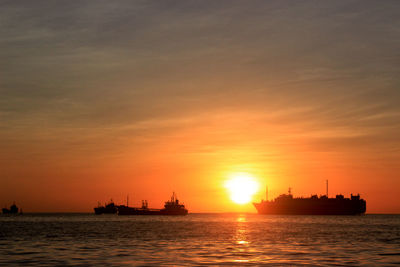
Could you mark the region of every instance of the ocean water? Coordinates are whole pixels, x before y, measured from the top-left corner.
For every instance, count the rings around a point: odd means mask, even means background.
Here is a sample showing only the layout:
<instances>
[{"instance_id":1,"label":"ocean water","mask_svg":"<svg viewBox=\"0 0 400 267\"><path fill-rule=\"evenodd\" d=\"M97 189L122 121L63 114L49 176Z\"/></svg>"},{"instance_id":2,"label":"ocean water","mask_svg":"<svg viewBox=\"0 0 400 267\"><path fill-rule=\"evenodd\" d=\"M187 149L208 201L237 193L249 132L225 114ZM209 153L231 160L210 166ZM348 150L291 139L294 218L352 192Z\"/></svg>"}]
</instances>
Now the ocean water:
<instances>
[{"instance_id":1,"label":"ocean water","mask_svg":"<svg viewBox=\"0 0 400 267\"><path fill-rule=\"evenodd\" d=\"M344 265L400 265L400 215L330 216L280 216L249 214L190 214L184 217L154 216L125 216L81 214L30 214L18 216L0 216L0 265L5 266L21 265L25 266L86 265L136 266L169 265L265 265Z\"/></svg>"}]
</instances>

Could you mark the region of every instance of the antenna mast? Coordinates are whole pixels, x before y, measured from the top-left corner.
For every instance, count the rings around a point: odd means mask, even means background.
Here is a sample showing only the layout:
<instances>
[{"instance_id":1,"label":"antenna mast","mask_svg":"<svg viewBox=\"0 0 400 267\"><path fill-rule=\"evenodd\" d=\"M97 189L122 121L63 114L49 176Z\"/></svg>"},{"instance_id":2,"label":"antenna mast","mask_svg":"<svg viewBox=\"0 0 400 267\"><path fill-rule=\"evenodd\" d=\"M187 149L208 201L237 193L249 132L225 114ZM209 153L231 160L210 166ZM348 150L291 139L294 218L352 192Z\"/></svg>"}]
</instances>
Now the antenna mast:
<instances>
[{"instance_id":1,"label":"antenna mast","mask_svg":"<svg viewBox=\"0 0 400 267\"><path fill-rule=\"evenodd\" d=\"M326 180L326 195L328 198L328 180Z\"/></svg>"}]
</instances>

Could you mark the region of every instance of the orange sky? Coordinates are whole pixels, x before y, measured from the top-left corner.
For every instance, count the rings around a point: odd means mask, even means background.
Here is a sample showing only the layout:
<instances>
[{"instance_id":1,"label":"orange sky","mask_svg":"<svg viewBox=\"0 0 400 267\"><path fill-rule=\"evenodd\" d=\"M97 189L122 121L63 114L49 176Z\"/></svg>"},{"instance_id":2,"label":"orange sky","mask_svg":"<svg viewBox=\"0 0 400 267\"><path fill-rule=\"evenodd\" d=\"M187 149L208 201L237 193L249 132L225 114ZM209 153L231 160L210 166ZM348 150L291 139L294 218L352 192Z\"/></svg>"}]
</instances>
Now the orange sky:
<instances>
[{"instance_id":1,"label":"orange sky","mask_svg":"<svg viewBox=\"0 0 400 267\"><path fill-rule=\"evenodd\" d=\"M90 212L98 201L105 202L112 198L118 203L125 202L126 194L130 195L130 203L139 205L142 199L148 199L150 207L161 207L174 190L191 212L208 212L255 211L251 204L241 206L232 203L223 184L230 175L240 172L249 173L261 184L260 190L254 197L254 202L264 198L264 189L267 184L272 198L291 189L294 196L307 196L325 193L325 180L329 179L330 195L358 193L367 201L367 213L399 213L400 109L398 50L400 20L398 3L375 4L368 2L328 3L322 8L313 1L299 3L273 2L225 2L203 1L199 3L186 2L179 5L145 2L141 3L101 1L95 4L67 2L63 5L6 2L0 9L2 39L0 45L0 205L9 205L15 200L26 212L47 211Z\"/></svg>"}]
</instances>

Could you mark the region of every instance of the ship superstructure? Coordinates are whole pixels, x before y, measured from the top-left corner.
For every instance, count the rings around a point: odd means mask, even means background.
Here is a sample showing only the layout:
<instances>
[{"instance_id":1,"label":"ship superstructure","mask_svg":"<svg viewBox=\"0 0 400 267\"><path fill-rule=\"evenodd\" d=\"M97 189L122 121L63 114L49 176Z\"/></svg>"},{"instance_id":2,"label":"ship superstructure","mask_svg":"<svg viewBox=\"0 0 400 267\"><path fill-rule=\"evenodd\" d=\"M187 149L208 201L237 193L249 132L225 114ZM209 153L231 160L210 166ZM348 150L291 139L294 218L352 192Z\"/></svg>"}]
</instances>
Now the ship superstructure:
<instances>
[{"instance_id":1,"label":"ship superstructure","mask_svg":"<svg viewBox=\"0 0 400 267\"><path fill-rule=\"evenodd\" d=\"M103 206L99 203L98 202L98 207L95 207L94 210L96 215L107 214L116 214L118 210L116 205L115 204L112 199L111 199L109 203L107 203Z\"/></svg>"}]
</instances>

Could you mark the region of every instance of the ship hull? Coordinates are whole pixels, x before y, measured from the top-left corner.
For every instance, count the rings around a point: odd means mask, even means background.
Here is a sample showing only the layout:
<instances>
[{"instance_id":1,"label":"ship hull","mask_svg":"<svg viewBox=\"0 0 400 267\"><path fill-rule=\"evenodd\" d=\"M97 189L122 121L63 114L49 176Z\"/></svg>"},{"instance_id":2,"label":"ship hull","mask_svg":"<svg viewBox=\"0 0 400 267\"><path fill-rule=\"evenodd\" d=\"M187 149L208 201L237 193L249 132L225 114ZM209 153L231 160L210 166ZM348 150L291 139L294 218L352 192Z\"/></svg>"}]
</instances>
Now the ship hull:
<instances>
[{"instance_id":1,"label":"ship hull","mask_svg":"<svg viewBox=\"0 0 400 267\"><path fill-rule=\"evenodd\" d=\"M17 214L18 212L19 211L15 211L5 208L3 208L2 211L3 214Z\"/></svg>"},{"instance_id":2,"label":"ship hull","mask_svg":"<svg viewBox=\"0 0 400 267\"><path fill-rule=\"evenodd\" d=\"M96 215L107 214L115 214L117 213L117 209L116 207L112 208L98 207L96 207L95 209L94 207L94 211Z\"/></svg>"},{"instance_id":3,"label":"ship hull","mask_svg":"<svg viewBox=\"0 0 400 267\"><path fill-rule=\"evenodd\" d=\"M154 209L146 209L131 207L123 206L119 206L118 209L118 215L161 215L160 210Z\"/></svg>"},{"instance_id":4,"label":"ship hull","mask_svg":"<svg viewBox=\"0 0 400 267\"><path fill-rule=\"evenodd\" d=\"M353 215L364 214L366 210L366 205L365 201L361 200L355 201L347 199L348 200L324 199L315 200L311 199L292 199L294 200L282 201L283 202L266 201L259 203L253 203L259 214L293 215Z\"/></svg>"},{"instance_id":5,"label":"ship hull","mask_svg":"<svg viewBox=\"0 0 400 267\"><path fill-rule=\"evenodd\" d=\"M18 210L20 210L15 206L11 206L10 209L4 208L2 209L2 213L5 214L18 214Z\"/></svg>"},{"instance_id":6,"label":"ship hull","mask_svg":"<svg viewBox=\"0 0 400 267\"><path fill-rule=\"evenodd\" d=\"M161 212L161 215L179 216L183 216L188 214L188 210L184 209L174 210L169 210L163 209L159 212Z\"/></svg>"},{"instance_id":7,"label":"ship hull","mask_svg":"<svg viewBox=\"0 0 400 267\"><path fill-rule=\"evenodd\" d=\"M118 207L118 215L173 215L171 216L188 215L188 211L185 209L176 210L156 209L146 209L123 206Z\"/></svg>"}]
</instances>

